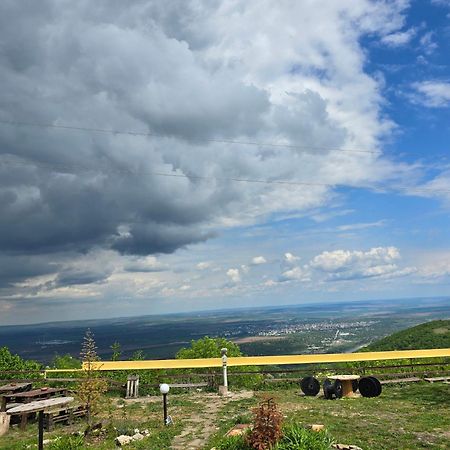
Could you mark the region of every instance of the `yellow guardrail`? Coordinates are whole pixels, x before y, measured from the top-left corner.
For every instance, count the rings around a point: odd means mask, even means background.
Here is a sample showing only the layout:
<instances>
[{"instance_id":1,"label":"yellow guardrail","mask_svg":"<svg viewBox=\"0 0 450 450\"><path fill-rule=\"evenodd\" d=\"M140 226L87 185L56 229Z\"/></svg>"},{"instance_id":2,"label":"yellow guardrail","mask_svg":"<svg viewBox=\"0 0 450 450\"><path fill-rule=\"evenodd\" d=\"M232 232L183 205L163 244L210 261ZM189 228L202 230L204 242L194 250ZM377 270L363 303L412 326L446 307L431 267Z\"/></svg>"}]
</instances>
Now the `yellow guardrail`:
<instances>
[{"instance_id":1,"label":"yellow guardrail","mask_svg":"<svg viewBox=\"0 0 450 450\"><path fill-rule=\"evenodd\" d=\"M293 355L265 356L233 357L229 357L227 363L228 367L247 366L293 365L300 364L330 363L384 360L411 359L446 357L450 357L450 348L445 348L441 349L411 350L349 353ZM93 368L100 371L129 370L168 369L179 369L221 367L222 363L221 358L209 358L205 359L178 359L156 360L124 361L100 361L93 364ZM72 371L77 370L67 370L50 369L45 373ZM84 363L82 371L87 367Z\"/></svg>"}]
</instances>

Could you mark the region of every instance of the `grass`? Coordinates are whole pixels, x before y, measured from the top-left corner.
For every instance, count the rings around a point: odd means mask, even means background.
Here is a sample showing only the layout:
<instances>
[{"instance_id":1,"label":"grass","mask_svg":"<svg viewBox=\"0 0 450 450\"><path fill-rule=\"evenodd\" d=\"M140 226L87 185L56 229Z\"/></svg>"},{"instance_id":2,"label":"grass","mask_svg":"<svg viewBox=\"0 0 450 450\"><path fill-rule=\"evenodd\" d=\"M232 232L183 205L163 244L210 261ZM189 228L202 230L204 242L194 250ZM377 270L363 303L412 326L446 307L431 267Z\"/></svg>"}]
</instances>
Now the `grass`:
<instances>
[{"instance_id":1,"label":"grass","mask_svg":"<svg viewBox=\"0 0 450 450\"><path fill-rule=\"evenodd\" d=\"M375 398L360 398L329 401L319 397L301 397L297 387L255 393L254 398L247 398L221 403L215 414L208 414L208 408L217 405L218 397L203 393L169 395L169 411L176 425L166 428L162 424L162 407L160 397L144 397L136 401L113 399L110 405L105 404L99 418L117 427L147 429L152 433L145 440L128 445L129 450L150 448L157 450L169 449L173 438L184 430L189 431L187 422L200 417L200 409L212 428L212 434L202 444L205 450L218 446L225 433L237 423L248 423L251 419L251 409L266 396L274 398L285 417L286 423L311 424L324 424L328 433L336 442L358 445L365 450L420 449L450 449L450 385L439 383L416 383L410 384L385 386L381 397ZM6 450L20 450L36 443L37 423L30 423L24 432L13 426L7 435L0 437L0 448ZM73 447L105 450L114 448L114 434L110 433L91 440L82 447ZM68 436L74 432L84 430L85 425L81 420L70 426L57 426L54 431L45 433L45 439L53 439L58 436ZM206 423L198 422L198 430L203 430ZM53 449L63 448L64 439L58 447L56 443ZM197 431L189 432L193 438L197 437Z\"/></svg>"}]
</instances>

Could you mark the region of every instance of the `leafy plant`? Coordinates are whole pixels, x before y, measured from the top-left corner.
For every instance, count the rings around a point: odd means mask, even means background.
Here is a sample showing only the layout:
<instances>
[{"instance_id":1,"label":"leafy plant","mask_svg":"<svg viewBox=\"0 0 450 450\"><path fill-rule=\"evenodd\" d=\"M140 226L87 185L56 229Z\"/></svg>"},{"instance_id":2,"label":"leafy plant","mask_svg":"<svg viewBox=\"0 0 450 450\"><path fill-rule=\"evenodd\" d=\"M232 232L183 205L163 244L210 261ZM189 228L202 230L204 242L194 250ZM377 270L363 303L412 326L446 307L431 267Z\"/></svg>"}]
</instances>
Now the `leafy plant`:
<instances>
[{"instance_id":1,"label":"leafy plant","mask_svg":"<svg viewBox=\"0 0 450 450\"><path fill-rule=\"evenodd\" d=\"M84 441L83 436L75 435L77 436L67 436L59 437L54 440L48 445L47 450L80 450L84 449Z\"/></svg>"},{"instance_id":2,"label":"leafy plant","mask_svg":"<svg viewBox=\"0 0 450 450\"><path fill-rule=\"evenodd\" d=\"M110 347L112 351L111 361L117 361L120 359L121 355L121 345L119 342L115 341Z\"/></svg>"},{"instance_id":3,"label":"leafy plant","mask_svg":"<svg viewBox=\"0 0 450 450\"><path fill-rule=\"evenodd\" d=\"M324 431L320 431L316 432L303 427L295 422L290 424L283 429L284 434L282 439L277 444L274 448L274 450L329 450L333 443L333 439Z\"/></svg>"},{"instance_id":4,"label":"leafy plant","mask_svg":"<svg viewBox=\"0 0 450 450\"><path fill-rule=\"evenodd\" d=\"M259 406L253 410L254 415L253 424L253 428L249 435L248 434L247 442L252 449L259 450L264 450L272 448L280 439L283 435L282 430L282 425L283 417L276 404L273 399L269 399L260 403Z\"/></svg>"},{"instance_id":5,"label":"leafy plant","mask_svg":"<svg viewBox=\"0 0 450 450\"><path fill-rule=\"evenodd\" d=\"M226 437L216 446L216 450L251 450L251 448L247 442L245 435L239 435Z\"/></svg>"}]
</instances>

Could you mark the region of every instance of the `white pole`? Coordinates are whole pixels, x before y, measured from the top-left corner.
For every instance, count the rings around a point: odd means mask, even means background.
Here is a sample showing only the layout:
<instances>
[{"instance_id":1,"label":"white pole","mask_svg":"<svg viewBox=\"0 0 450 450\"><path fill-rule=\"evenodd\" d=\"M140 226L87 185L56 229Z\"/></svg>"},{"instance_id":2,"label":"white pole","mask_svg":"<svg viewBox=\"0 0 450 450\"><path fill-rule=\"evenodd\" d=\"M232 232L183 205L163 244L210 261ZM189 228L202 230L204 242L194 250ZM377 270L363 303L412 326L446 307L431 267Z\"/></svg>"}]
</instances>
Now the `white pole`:
<instances>
[{"instance_id":1,"label":"white pole","mask_svg":"<svg viewBox=\"0 0 450 450\"><path fill-rule=\"evenodd\" d=\"M226 389L228 387L227 372L227 351L226 347L221 349L222 357L223 377L223 385Z\"/></svg>"}]
</instances>

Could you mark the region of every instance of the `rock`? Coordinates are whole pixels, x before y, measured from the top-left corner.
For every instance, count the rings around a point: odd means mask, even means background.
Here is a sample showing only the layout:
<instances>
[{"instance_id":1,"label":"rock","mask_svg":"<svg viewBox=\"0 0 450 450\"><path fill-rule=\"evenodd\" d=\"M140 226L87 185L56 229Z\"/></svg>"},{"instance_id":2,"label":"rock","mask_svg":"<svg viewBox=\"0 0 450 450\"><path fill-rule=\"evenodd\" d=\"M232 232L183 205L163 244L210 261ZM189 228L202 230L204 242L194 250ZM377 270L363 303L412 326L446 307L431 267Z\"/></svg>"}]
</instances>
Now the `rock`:
<instances>
[{"instance_id":1,"label":"rock","mask_svg":"<svg viewBox=\"0 0 450 450\"><path fill-rule=\"evenodd\" d=\"M121 435L117 437L115 441L118 446L123 446L132 442L132 437L130 436L125 435Z\"/></svg>"},{"instance_id":2,"label":"rock","mask_svg":"<svg viewBox=\"0 0 450 450\"><path fill-rule=\"evenodd\" d=\"M43 441L43 445L47 445L53 442L53 439L44 439Z\"/></svg>"},{"instance_id":3,"label":"rock","mask_svg":"<svg viewBox=\"0 0 450 450\"><path fill-rule=\"evenodd\" d=\"M142 434L144 434L146 436L150 434L148 429L144 429L146 430L143 430Z\"/></svg>"},{"instance_id":4,"label":"rock","mask_svg":"<svg viewBox=\"0 0 450 450\"><path fill-rule=\"evenodd\" d=\"M355 445L343 444L334 444L333 447L334 448L338 450L362 450L361 448Z\"/></svg>"},{"instance_id":5,"label":"rock","mask_svg":"<svg viewBox=\"0 0 450 450\"><path fill-rule=\"evenodd\" d=\"M135 434L140 433L140 430L136 428L135 430L134 428L134 432Z\"/></svg>"},{"instance_id":6,"label":"rock","mask_svg":"<svg viewBox=\"0 0 450 450\"><path fill-rule=\"evenodd\" d=\"M135 433L132 437L132 440L134 440L138 441L144 439L145 436L143 434L139 433Z\"/></svg>"},{"instance_id":7,"label":"rock","mask_svg":"<svg viewBox=\"0 0 450 450\"><path fill-rule=\"evenodd\" d=\"M309 428L313 431L317 432L320 431L324 430L325 428L326 427L322 424L311 424Z\"/></svg>"},{"instance_id":8,"label":"rock","mask_svg":"<svg viewBox=\"0 0 450 450\"><path fill-rule=\"evenodd\" d=\"M241 435L245 433L250 427L250 424L237 424L226 433L226 437Z\"/></svg>"}]
</instances>

